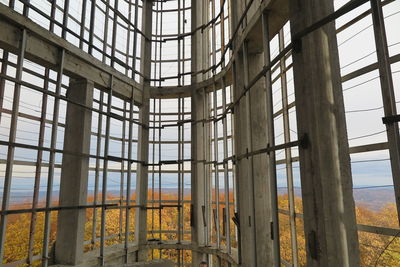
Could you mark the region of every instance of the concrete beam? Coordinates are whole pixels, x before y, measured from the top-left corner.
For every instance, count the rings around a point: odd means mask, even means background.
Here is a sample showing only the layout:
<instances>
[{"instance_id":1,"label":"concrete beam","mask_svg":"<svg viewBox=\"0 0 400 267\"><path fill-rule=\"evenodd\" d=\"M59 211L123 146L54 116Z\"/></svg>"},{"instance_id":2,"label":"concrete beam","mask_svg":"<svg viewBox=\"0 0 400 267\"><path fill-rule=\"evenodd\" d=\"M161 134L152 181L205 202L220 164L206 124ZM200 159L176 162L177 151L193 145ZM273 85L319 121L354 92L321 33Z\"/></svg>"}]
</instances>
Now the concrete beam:
<instances>
[{"instance_id":1,"label":"concrete beam","mask_svg":"<svg viewBox=\"0 0 400 267\"><path fill-rule=\"evenodd\" d=\"M142 86L126 76L107 65L68 42L45 29L27 18L4 5L0 3L0 47L17 54L19 47L23 28L27 29L27 37L25 58L50 69L57 70L60 49L65 49L64 73L74 78L86 78L93 81L96 87L106 90L110 84L111 75L114 76L113 94L126 100L130 101L133 93L135 104L140 105L142 100Z\"/></svg>"},{"instance_id":2,"label":"concrete beam","mask_svg":"<svg viewBox=\"0 0 400 267\"><path fill-rule=\"evenodd\" d=\"M352 181L346 124L335 26L332 22L307 35L298 42L293 52L293 64L298 132L299 139L307 135L310 144L306 147L300 147L299 151L306 244L308 266L359 266L359 251L354 202L352 191ZM290 16L292 37L316 21L334 12L333 0L290 0Z\"/></svg>"},{"instance_id":3,"label":"concrete beam","mask_svg":"<svg viewBox=\"0 0 400 267\"><path fill-rule=\"evenodd\" d=\"M83 258L84 238L86 215L86 209L78 209L74 210L61 210L58 214L58 220L57 235L55 249L55 262L63 264L75 265L81 262ZM89 158L85 157L68 154L63 154L60 185L60 206L74 206L85 205L87 200L87 193L89 166ZM69 151L80 154L81 153L88 154L90 149L91 127L92 112L76 105L67 103L66 123L64 141L64 147L67 147ZM92 106L93 98L93 82L81 79L79 80L71 80L67 94L67 97L71 100L88 106Z\"/></svg>"}]
</instances>

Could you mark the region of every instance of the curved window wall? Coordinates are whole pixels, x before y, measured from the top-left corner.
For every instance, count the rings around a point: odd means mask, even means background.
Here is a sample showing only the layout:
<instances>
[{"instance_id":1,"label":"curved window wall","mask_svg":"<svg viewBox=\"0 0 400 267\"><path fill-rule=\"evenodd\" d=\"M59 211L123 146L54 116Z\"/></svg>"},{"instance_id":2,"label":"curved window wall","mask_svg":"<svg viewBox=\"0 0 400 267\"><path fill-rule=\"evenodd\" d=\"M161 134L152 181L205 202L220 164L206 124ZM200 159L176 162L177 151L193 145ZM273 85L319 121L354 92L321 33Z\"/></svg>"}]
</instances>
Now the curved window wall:
<instances>
[{"instance_id":1,"label":"curved window wall","mask_svg":"<svg viewBox=\"0 0 400 267\"><path fill-rule=\"evenodd\" d=\"M309 212L309 195L328 197L330 192L307 187L311 174L304 166L304 136L298 133L306 126L298 124L304 108L295 104L304 96L295 93L302 87L296 88L295 57L301 48L299 40L317 32L329 21L335 22L341 81L345 120L337 122L344 128L342 139L348 141L352 175L345 189L353 198L361 265L396 266L399 248L398 233L399 188L398 125L394 122L399 104L399 40L396 26L400 20L399 1L346 1L334 1L335 8L325 22L317 21L298 35L293 34L287 2L281 0L281 6L264 1L190 0L154 1L150 4L151 24L145 25L144 2L136 0L46 1L2 1L2 4L38 24L27 26L15 21L17 46L0 39L0 87L1 91L0 144L1 202L0 255L5 266L52 264L52 250L61 249L54 241L62 239L66 210L73 210L82 234L82 250L99 256L100 264L108 263L107 252L117 250L127 262L132 254L137 259L168 259L178 266L190 266L204 260L216 266L232 266L248 261L261 266L267 261L276 261L288 266L304 266L313 256L313 235L305 231L314 217ZM32 55L34 43L44 39L43 28L52 34L44 45L52 56ZM88 173L86 182L68 166L68 160ZM307 141L313 144L334 138L333 134L313 137ZM376 18L375 2L382 7L382 18ZM139 254L144 241L146 245L144 256ZM385 35L377 25L384 22ZM309 124L321 114L314 114ZM86 141L76 147L77 140ZM388 62L380 62L387 55Z\"/></svg>"}]
</instances>

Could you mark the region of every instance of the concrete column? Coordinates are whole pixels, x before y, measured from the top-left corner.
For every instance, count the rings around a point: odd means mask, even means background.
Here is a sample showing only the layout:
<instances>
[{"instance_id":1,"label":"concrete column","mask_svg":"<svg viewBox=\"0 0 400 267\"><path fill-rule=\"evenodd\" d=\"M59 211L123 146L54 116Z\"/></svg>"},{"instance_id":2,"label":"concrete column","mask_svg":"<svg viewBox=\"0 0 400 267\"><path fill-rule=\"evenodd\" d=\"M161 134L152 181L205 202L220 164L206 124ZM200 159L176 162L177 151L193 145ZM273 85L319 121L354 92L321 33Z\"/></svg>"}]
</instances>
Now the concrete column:
<instances>
[{"instance_id":1,"label":"concrete column","mask_svg":"<svg viewBox=\"0 0 400 267\"><path fill-rule=\"evenodd\" d=\"M204 126L201 122L192 125L192 159L193 159L191 175L192 210L191 226L192 236L192 244L200 246L205 246L205 234L206 228L204 224L203 213L203 207L205 207L205 177L206 177L204 160L205 150ZM204 106L205 96L203 92L196 91L192 95L192 119L195 121L202 120L204 112ZM205 259L205 257L202 253L193 251L192 254L192 258L193 266L198 266L201 261Z\"/></svg>"},{"instance_id":2,"label":"concrete column","mask_svg":"<svg viewBox=\"0 0 400 267\"><path fill-rule=\"evenodd\" d=\"M253 222L252 213L253 205L251 197L253 196L253 189L249 186L251 177L248 177L250 161L244 158L243 160L237 161L235 165L235 171L237 195L237 211L239 215L240 227L239 244L239 262L244 266L255 266L255 248L254 243L255 233L253 227ZM236 156L247 152L247 142L248 137L246 133L247 126L246 102L244 98L234 109L234 143ZM234 99L241 94L244 86L243 81L243 63L242 56L239 54L234 63L235 82L233 87Z\"/></svg>"},{"instance_id":3,"label":"concrete column","mask_svg":"<svg viewBox=\"0 0 400 267\"><path fill-rule=\"evenodd\" d=\"M90 145L92 112L82 107L69 103L67 104L66 123L64 141L64 150L78 155L67 154L63 155L60 186L60 206L71 206L86 205L87 199L88 176L89 166L89 158L79 155L80 153L89 154ZM55 248L55 259L56 263L74 265L82 261L83 257L84 237L86 214L86 209L75 209L71 210L63 210L59 211L58 215L57 236ZM91 108L93 100L93 82L83 79L76 80L71 80L67 94L67 98L72 101L80 103Z\"/></svg>"},{"instance_id":4,"label":"concrete column","mask_svg":"<svg viewBox=\"0 0 400 267\"><path fill-rule=\"evenodd\" d=\"M290 11L291 31L296 45L293 53L293 63L297 116L298 134L300 138L307 134L309 145L305 148L299 148L304 220L308 266L359 266L359 260L358 241L352 187L352 181L346 125L336 36L334 23L330 23L304 37L296 44L296 34L300 32L318 20L334 12L333 0L290 0Z\"/></svg>"},{"instance_id":5,"label":"concrete column","mask_svg":"<svg viewBox=\"0 0 400 267\"><path fill-rule=\"evenodd\" d=\"M241 262L242 266L272 266L273 262L272 257L272 244L270 226L271 220L271 214L270 191L268 180L268 162L266 154L261 154L253 157L253 159L243 159L237 162L235 166L236 176L236 183L238 203L238 209L240 224L240 248ZM244 97L234 109L234 116L235 130L234 134L235 150L237 155L267 147L268 142L267 133L267 119L266 115L267 111L265 89L265 83L262 78L246 95L251 103L249 110L246 106L246 100ZM234 94L236 96L240 95L244 87L243 73L247 70L240 54L235 61L235 71ZM249 53L248 58L248 71L250 79L256 75L263 66L263 56L257 53ZM250 179L253 179L254 189L251 185ZM251 147L248 147L249 139L251 139ZM251 168L252 177L249 177L250 170ZM254 219L252 212L254 208ZM251 131L246 130L250 127Z\"/></svg>"},{"instance_id":6,"label":"concrete column","mask_svg":"<svg viewBox=\"0 0 400 267\"><path fill-rule=\"evenodd\" d=\"M240 224L240 238L239 250L241 266L273 266L273 248L271 236L271 229L270 225L272 220L270 190L269 178L268 159L266 154L260 154L252 158L240 160L236 162L235 168L237 195L237 201ZM239 103L234 109L234 136L235 154L237 155L267 147L268 142L267 125L267 118L266 85L264 79L260 79ZM262 68L264 64L264 58L260 51L248 51L246 49L241 49L242 52L235 57L233 89L235 99L240 96L245 86ZM232 26L233 30L237 24L238 18L243 11L240 2L232 1L231 6ZM247 62L243 60L243 50L247 51ZM248 43L246 47L254 47L253 43ZM261 27L259 37L263 36Z\"/></svg>"},{"instance_id":7,"label":"concrete column","mask_svg":"<svg viewBox=\"0 0 400 267\"><path fill-rule=\"evenodd\" d=\"M272 216L269 177L269 161L266 154L260 154L253 157L254 200L255 206L255 229L257 264L256 266L273 266L273 245L271 237L271 229L270 225L272 220ZM254 86L248 96L250 99L251 122L250 122L252 138L252 151L264 148L269 144L267 130L267 114L268 110L266 105L266 87L265 80L261 78ZM258 74L264 63L264 59L261 53L249 53L248 57L249 73L250 81Z\"/></svg>"},{"instance_id":8,"label":"concrete column","mask_svg":"<svg viewBox=\"0 0 400 267\"><path fill-rule=\"evenodd\" d=\"M149 111L150 101L149 90L150 82L146 79L141 79L141 83L143 84L143 98L139 113L139 120L144 126L139 126L138 143L138 160L146 163L148 162L149 140ZM141 72L146 77L151 77L151 47L152 19L152 1L143 1L143 13L142 18L143 32L148 39L142 37L141 44ZM137 255L137 261L146 261L148 258L148 249L142 248L147 242L147 210L144 208L136 209L135 218L135 243L139 245L139 249ZM137 204L146 207L147 205L148 183L148 166L145 164L138 164L136 187L136 197Z\"/></svg>"},{"instance_id":9,"label":"concrete column","mask_svg":"<svg viewBox=\"0 0 400 267\"><path fill-rule=\"evenodd\" d=\"M191 181L192 207L191 230L192 244L200 246L206 246L205 233L206 229L204 225L203 214L203 205L205 208L205 178L206 176L204 160L205 161L206 144L205 125L199 121L204 119L205 110L206 96L203 90L192 90L191 113L192 120L198 122L191 125L191 155L193 160L191 167ZM192 36L191 47L192 60L191 61L192 70L197 71L204 68L204 61L207 57L203 57L204 45L208 44L204 38L206 35L198 31ZM194 29L201 25L203 20L203 16L204 2L195 0L192 0L191 28ZM203 253L192 251L192 266L198 266L201 261L207 259ZM192 84L199 83L202 79L202 74L192 75Z\"/></svg>"}]
</instances>

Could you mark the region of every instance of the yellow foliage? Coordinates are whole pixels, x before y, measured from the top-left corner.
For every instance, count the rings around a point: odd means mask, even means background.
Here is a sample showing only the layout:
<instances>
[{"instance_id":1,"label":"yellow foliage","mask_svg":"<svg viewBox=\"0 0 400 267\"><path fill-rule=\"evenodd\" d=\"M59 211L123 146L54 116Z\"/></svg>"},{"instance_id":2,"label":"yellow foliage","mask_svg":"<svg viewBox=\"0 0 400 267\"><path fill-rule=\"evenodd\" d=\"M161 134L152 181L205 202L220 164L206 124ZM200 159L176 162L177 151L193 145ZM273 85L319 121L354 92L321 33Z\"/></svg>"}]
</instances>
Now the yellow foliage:
<instances>
[{"instance_id":1,"label":"yellow foliage","mask_svg":"<svg viewBox=\"0 0 400 267\"><path fill-rule=\"evenodd\" d=\"M359 232L360 249L362 266L399 266L400 258L400 237L392 241L393 237L385 236L363 232ZM22 214L20 215L9 215L6 233L6 240L4 246L4 258L3 263L9 263L28 258L31 214ZM167 207L160 210L152 209L148 210L148 239L177 240L177 234L166 232L159 234L161 215L161 231L176 231L178 227L178 207ZM390 203L377 212L363 207L356 207L357 222L361 224L373 225L396 228L397 226L396 208L394 203ZM125 236L125 228L126 210L111 209L106 211L106 233L107 239L104 245L108 246L124 242ZM93 227L93 215L94 209L86 209L85 240L91 241L94 235L95 241L85 246L85 251L92 250L99 247L99 243L101 220L101 209L97 208L96 212L97 216L96 227ZM282 258L290 262L292 258L290 226L288 215L279 214L280 226L280 237ZM41 255L43 243L45 214L41 212L36 214L36 222L33 241L33 255ZM302 220L297 217L296 221L299 265L304 267L306 263L305 243ZM181 238L185 241L190 241L190 203L185 203L183 207L183 218L181 218L182 227L185 232ZM176 261L178 256L178 250L154 250L149 252L149 258L159 258L161 252L161 257ZM52 212L50 220L51 225L50 234L50 249L54 242L56 237L57 212ZM135 209L131 209L130 213L129 242L134 240ZM287 195L281 195L278 200L279 208L288 209L288 200ZM223 219L224 195L220 194L220 228L222 233L223 225ZM181 256L181 262L191 263L191 251L182 251ZM237 248L237 243L235 239L235 228L232 220L230 223L232 246ZM301 198L295 198L295 207L297 214L302 212ZM173 194L162 194L162 200L177 200L177 196ZM215 226L213 226L211 237L214 242L216 238ZM226 239L222 234L221 245L226 245ZM157 200L159 196L156 192L153 199ZM158 207L158 203L150 204L149 206ZM231 218L233 215L233 207L230 208ZM233 194L228 197L233 202ZM22 208L14 205L13 209ZM188 196L184 200L191 200ZM110 195L107 199L113 199ZM384 250L389 243L389 246Z\"/></svg>"}]
</instances>

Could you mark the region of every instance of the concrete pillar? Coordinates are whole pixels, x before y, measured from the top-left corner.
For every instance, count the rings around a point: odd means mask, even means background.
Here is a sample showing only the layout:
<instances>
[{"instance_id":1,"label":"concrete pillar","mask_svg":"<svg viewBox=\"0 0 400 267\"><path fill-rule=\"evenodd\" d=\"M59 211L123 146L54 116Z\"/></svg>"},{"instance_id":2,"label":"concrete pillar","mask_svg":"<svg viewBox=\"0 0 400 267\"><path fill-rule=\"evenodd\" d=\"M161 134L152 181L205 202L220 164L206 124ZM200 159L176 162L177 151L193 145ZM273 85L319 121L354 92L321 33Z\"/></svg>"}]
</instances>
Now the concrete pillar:
<instances>
[{"instance_id":1,"label":"concrete pillar","mask_svg":"<svg viewBox=\"0 0 400 267\"><path fill-rule=\"evenodd\" d=\"M239 262L244 266L255 266L255 246L254 242L255 238L255 233L253 227L254 218L252 217L253 203L252 204L253 188L249 186L252 184L248 180L252 178L248 176L248 168L251 168L249 159L243 159L235 163L235 171L237 195L237 211L239 215L240 226L239 245ZM247 122L246 105L245 98L234 108L234 143L236 156L247 152L247 143L248 137L245 130L248 128ZM243 63L242 56L239 54L235 61L234 66L235 80L233 90L234 99L241 94L244 86L243 81Z\"/></svg>"},{"instance_id":2,"label":"concrete pillar","mask_svg":"<svg viewBox=\"0 0 400 267\"><path fill-rule=\"evenodd\" d=\"M352 180L341 80L336 36L334 23L330 23L300 39L301 43L296 43L296 34L300 32L318 20L334 12L333 0L290 0L290 21L292 36L296 45L293 54L293 62L296 104L298 132L299 138L307 135L310 144L305 148L299 148L304 220L308 266L359 266L359 260L358 241L352 187Z\"/></svg>"},{"instance_id":3,"label":"concrete pillar","mask_svg":"<svg viewBox=\"0 0 400 267\"><path fill-rule=\"evenodd\" d=\"M206 177L204 160L205 144L204 127L203 123L199 122L192 125L192 158L193 160L191 173L192 173L191 177L192 209L191 227L192 233L192 243L199 246L206 246L205 234L206 228L204 224L203 213L203 209L205 206L205 177ZM205 95L203 91L198 91L192 93L192 119L195 121L202 120L204 112ZM192 254L193 261L193 266L198 266L201 261L206 259L202 253L193 251Z\"/></svg>"},{"instance_id":4,"label":"concrete pillar","mask_svg":"<svg viewBox=\"0 0 400 267\"><path fill-rule=\"evenodd\" d=\"M255 221L257 266L273 266L273 246L271 236L271 229L270 225L272 220L270 189L269 177L269 162L266 154L260 154L253 157L254 200L255 206ZM252 138L252 151L258 150L266 147L268 143L267 122L266 89L265 79L260 79L254 86L248 96L250 99L251 122L250 122ZM262 67L264 63L264 59L261 53L249 53L248 58L248 66L250 81L254 78Z\"/></svg>"},{"instance_id":5,"label":"concrete pillar","mask_svg":"<svg viewBox=\"0 0 400 267\"><path fill-rule=\"evenodd\" d=\"M92 112L82 107L69 103L67 104L66 123L64 141L64 150L78 155L66 154L63 155L60 185L60 206L73 206L86 205L87 199L88 176L89 166L89 158L79 155L80 153L89 154L90 145ZM72 210L61 210L58 214L57 237L55 247L55 262L62 264L75 265L82 261L83 257L84 237L86 214L86 209L74 209ZM67 94L67 98L72 101L80 103L91 108L93 100L93 82L83 79L76 80L71 80Z\"/></svg>"},{"instance_id":6,"label":"concrete pillar","mask_svg":"<svg viewBox=\"0 0 400 267\"><path fill-rule=\"evenodd\" d=\"M272 257L272 244L270 227L271 219L271 214L270 191L268 180L268 162L266 154L260 154L248 159L239 160L235 165L239 220L240 220L240 248L241 262L242 266L272 266L273 262ZM261 78L234 109L234 116L235 130L234 134L235 150L237 155L267 147L268 142L267 133L267 119L266 115L267 111L265 89L265 82ZM240 54L235 61L235 71L234 94L236 96L240 95L244 87L243 73L247 70ZM248 58L248 72L251 80L263 66L263 56L257 53L249 53ZM250 108L247 108L246 97L249 97ZM249 179L253 179L252 184ZM250 127L251 131L247 131Z\"/></svg>"},{"instance_id":7,"label":"concrete pillar","mask_svg":"<svg viewBox=\"0 0 400 267\"><path fill-rule=\"evenodd\" d=\"M237 195L237 201L240 224L239 250L241 266L273 266L273 249L270 226L272 221L268 160L266 153L247 158L236 162L235 168ZM268 143L267 122L266 84L264 79L260 79L234 109L234 136L235 154L239 155L266 147ZM235 99L240 96L246 84L254 78L264 65L264 58L260 51L248 51L242 48L240 53L235 57L233 89ZM235 28L243 8L238 1L231 1L232 28ZM247 51L246 62L244 62L243 51ZM253 47L252 43L247 43L247 47ZM259 37L263 36L261 27Z\"/></svg>"},{"instance_id":8,"label":"concrete pillar","mask_svg":"<svg viewBox=\"0 0 400 267\"><path fill-rule=\"evenodd\" d=\"M149 144L149 110L150 103L149 88L150 84L149 80L141 78L141 82L143 85L143 98L139 113L139 120L144 126L139 126L138 143L138 160L146 163L144 164L138 164L136 187L136 197L137 204L143 207L147 207L148 181L148 168L147 164L148 160ZM146 77L151 77L151 47L152 19L152 1L143 1L143 7L142 22L144 35L148 37L148 39L142 37L141 44L141 73ZM137 255L137 261L146 261L148 258L148 250L142 248L147 242L147 210L144 208L137 208L135 215L135 243L138 244L139 248Z\"/></svg>"},{"instance_id":9,"label":"concrete pillar","mask_svg":"<svg viewBox=\"0 0 400 267\"><path fill-rule=\"evenodd\" d=\"M207 230L204 225L203 214L203 206L206 207L205 202L206 197L205 184L206 173L205 169L206 141L205 137L207 136L204 123L199 122L204 119L206 103L206 97L204 90L194 90L192 91L191 112L191 116L193 121L197 122L192 124L191 133L191 155L193 160L191 167L191 191L192 207L191 230L192 244L202 246L206 246L205 234ZM191 62L192 70L196 71L204 68L204 61L207 58L203 56L204 46L208 43L203 39L206 35L198 31L192 36L191 47L192 58ZM194 29L201 25L203 20L203 16L204 2L195 0L192 0L191 28ZM200 252L192 251L192 266L199 266L200 262L206 259L206 255ZM202 74L192 75L192 84L199 83L202 79Z\"/></svg>"}]
</instances>

